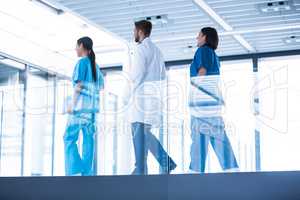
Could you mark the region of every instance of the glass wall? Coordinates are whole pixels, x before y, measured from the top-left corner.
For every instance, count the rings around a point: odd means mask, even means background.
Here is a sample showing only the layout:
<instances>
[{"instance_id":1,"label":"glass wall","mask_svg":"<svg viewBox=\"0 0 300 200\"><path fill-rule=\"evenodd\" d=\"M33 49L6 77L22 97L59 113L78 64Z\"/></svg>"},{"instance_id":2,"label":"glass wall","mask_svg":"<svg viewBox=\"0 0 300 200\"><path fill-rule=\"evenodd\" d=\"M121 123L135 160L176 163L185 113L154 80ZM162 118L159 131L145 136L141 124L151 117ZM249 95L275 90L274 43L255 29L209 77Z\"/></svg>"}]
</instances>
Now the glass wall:
<instances>
[{"instance_id":1,"label":"glass wall","mask_svg":"<svg viewBox=\"0 0 300 200\"><path fill-rule=\"evenodd\" d=\"M223 92L225 102L225 106L223 114L227 134L231 142L239 167L239 171L254 171L256 165L255 160L255 125L256 123L254 109L254 93L253 89L255 85L255 75L253 72L253 65L252 60L242 60L238 61L229 61L221 63L221 75L224 87Z\"/></svg>"},{"instance_id":2,"label":"glass wall","mask_svg":"<svg viewBox=\"0 0 300 200\"><path fill-rule=\"evenodd\" d=\"M190 136L190 119L188 107L188 89L190 80L189 75L189 71L188 66L176 66L168 70L167 103L167 123L168 145L169 153L176 163L177 167L174 171L174 173L181 173L188 172L189 164L189 148L187 148L191 145Z\"/></svg>"},{"instance_id":3,"label":"glass wall","mask_svg":"<svg viewBox=\"0 0 300 200\"><path fill-rule=\"evenodd\" d=\"M300 159L299 155L300 149L299 143L300 137L299 132L300 124L299 114L300 116L300 109L299 105L300 91L298 75L300 71L299 66L300 60L300 56L286 56L288 57L268 58L260 59L258 71L259 82L257 87L258 89L260 114L258 118L260 129L261 166L262 171L275 171L296 170L300 170Z\"/></svg>"},{"instance_id":4,"label":"glass wall","mask_svg":"<svg viewBox=\"0 0 300 200\"><path fill-rule=\"evenodd\" d=\"M199 135L192 129L195 118L191 110L189 99L192 88L188 65L173 66L168 69L166 83L163 88L164 92L162 122L162 127L150 129L154 137L170 155L177 165L176 169L170 173L176 174L201 172L192 168L195 157L202 156L201 161L205 166L202 173L295 170L300 170L300 161L297 155L300 151L298 143L299 116L300 112L297 103L300 97L297 74L300 56L286 56L288 57L264 58L258 59L258 71L253 71L254 60L223 61L221 65L220 88L223 102L219 119L223 122L222 129L226 135L226 150L216 148L216 140L210 140L207 144L207 152L203 158L204 149L195 151L195 140ZM0 68L0 176L65 176L64 155L64 144L63 140L68 116L65 111L65 100L73 94L72 87L69 79L47 73L41 70L28 66L22 69L1 63ZM126 175L131 174L135 166L135 155L131 125L128 120L131 114L124 105L124 92L126 88L126 75L120 71L107 71L105 75L105 85L100 94L100 112L97 116L97 128L94 165L97 175ZM148 150L148 174L160 174L165 173L158 163L159 153ZM227 170L225 163L229 152L236 165ZM78 144L80 153L83 139L80 133ZM206 121L208 116L204 115Z\"/></svg>"},{"instance_id":5,"label":"glass wall","mask_svg":"<svg viewBox=\"0 0 300 200\"><path fill-rule=\"evenodd\" d=\"M54 78L47 73L35 68L29 67L27 73L26 102L26 110L25 114L26 118L25 123L25 143L24 156L25 164L24 175L29 176L50 176L52 173L52 150L54 127L53 117L54 109Z\"/></svg>"},{"instance_id":6,"label":"glass wall","mask_svg":"<svg viewBox=\"0 0 300 200\"><path fill-rule=\"evenodd\" d=\"M101 109L100 114L98 117L98 136L96 137L97 141L97 172L100 174L110 175L125 174L129 174L131 169L133 159L132 158L132 150L129 145L131 141L130 134L128 134L129 128L126 123L126 120L123 112L122 111L123 103L122 98L123 92L124 78L121 72L112 72L105 75L105 82L104 89L101 94Z\"/></svg>"},{"instance_id":7,"label":"glass wall","mask_svg":"<svg viewBox=\"0 0 300 200\"><path fill-rule=\"evenodd\" d=\"M0 118L1 122L0 126L1 130L0 135L0 172L1 176L17 176L22 175L23 165L23 148L24 150L23 142L24 138L23 119L23 114L24 108L23 104L24 90L24 84L23 73L22 71L12 67L4 64L0 64L0 85L1 113Z\"/></svg>"},{"instance_id":8,"label":"glass wall","mask_svg":"<svg viewBox=\"0 0 300 200\"><path fill-rule=\"evenodd\" d=\"M255 116L253 110L253 97L252 92L255 80L252 65L252 60L242 60L240 61L222 62L220 81L221 80L220 88L225 104L220 115L223 119L225 126L225 132L229 139L239 167L239 169L233 169L236 171L255 171ZM196 154L200 154L201 149L196 153L191 150L193 135L195 134L191 129L192 123L190 110L188 106L189 89L192 87L190 83L189 72L189 66L179 66L175 67L171 67L168 73L168 118L169 150L171 154L175 159L179 166L174 173L192 173L193 171L189 169L191 160L191 153ZM208 152L206 158L202 158L205 163L205 172L222 172L220 161L216 155L211 143L208 143ZM202 119L207 118L207 114L203 113L203 116L197 116ZM205 85L205 80L201 82Z\"/></svg>"}]
</instances>

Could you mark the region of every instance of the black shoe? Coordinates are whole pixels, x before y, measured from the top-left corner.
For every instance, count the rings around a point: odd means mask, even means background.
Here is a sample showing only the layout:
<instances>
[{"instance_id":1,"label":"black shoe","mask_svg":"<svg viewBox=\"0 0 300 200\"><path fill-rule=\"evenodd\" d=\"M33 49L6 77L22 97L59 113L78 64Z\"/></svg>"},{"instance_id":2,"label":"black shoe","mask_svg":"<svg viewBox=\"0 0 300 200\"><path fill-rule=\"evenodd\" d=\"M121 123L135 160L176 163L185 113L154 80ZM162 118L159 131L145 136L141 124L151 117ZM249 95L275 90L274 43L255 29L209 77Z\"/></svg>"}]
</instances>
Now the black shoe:
<instances>
[{"instance_id":1,"label":"black shoe","mask_svg":"<svg viewBox=\"0 0 300 200\"><path fill-rule=\"evenodd\" d=\"M168 174L172 173L170 172L173 171L175 169L176 169L177 166L175 162L171 159L170 160L168 170Z\"/></svg>"},{"instance_id":2,"label":"black shoe","mask_svg":"<svg viewBox=\"0 0 300 200\"><path fill-rule=\"evenodd\" d=\"M167 166L166 167L162 167L162 174L170 174L172 170L173 171L177 166L176 163L170 158Z\"/></svg>"},{"instance_id":3,"label":"black shoe","mask_svg":"<svg viewBox=\"0 0 300 200\"><path fill-rule=\"evenodd\" d=\"M148 174L147 170L142 170L138 168L136 168L132 171L131 175L147 175Z\"/></svg>"}]
</instances>

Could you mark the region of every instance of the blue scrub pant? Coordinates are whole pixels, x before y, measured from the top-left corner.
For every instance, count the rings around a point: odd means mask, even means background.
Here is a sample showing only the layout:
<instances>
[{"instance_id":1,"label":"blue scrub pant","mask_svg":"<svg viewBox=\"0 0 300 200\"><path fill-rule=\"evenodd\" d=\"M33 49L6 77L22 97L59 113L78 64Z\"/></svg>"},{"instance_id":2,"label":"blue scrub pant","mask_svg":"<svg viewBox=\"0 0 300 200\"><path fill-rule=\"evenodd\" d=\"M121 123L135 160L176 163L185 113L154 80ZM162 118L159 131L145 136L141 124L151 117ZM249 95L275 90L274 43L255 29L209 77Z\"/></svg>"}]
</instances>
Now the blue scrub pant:
<instances>
[{"instance_id":1,"label":"blue scrub pant","mask_svg":"<svg viewBox=\"0 0 300 200\"><path fill-rule=\"evenodd\" d=\"M96 131L95 120L95 113L79 113L70 115L69 116L64 136L65 158L65 172L67 176L71 175L80 174L85 176L94 175L93 163L94 157L94 136ZM79 135L81 129L83 136L82 157L79 155L77 143Z\"/></svg>"},{"instance_id":2,"label":"blue scrub pant","mask_svg":"<svg viewBox=\"0 0 300 200\"><path fill-rule=\"evenodd\" d=\"M132 174L139 175L143 174L147 174L148 172L147 161L148 153L149 149L150 151L159 163L163 173L168 173L172 170L176 168L176 164L175 163L169 156L159 141L151 132L151 125L146 124L139 122L134 122L136 123L132 123L132 132L134 148L136 162L135 163L135 168Z\"/></svg>"},{"instance_id":3,"label":"blue scrub pant","mask_svg":"<svg viewBox=\"0 0 300 200\"><path fill-rule=\"evenodd\" d=\"M205 172L205 165L207 154L209 140L217 156L223 170L235 168L238 168L238 166L232 147L228 138L225 131L225 126L222 117L212 117L200 118L192 116L191 121L191 132L192 142L190 154L191 158L190 169L194 171L201 172Z\"/></svg>"}]
</instances>

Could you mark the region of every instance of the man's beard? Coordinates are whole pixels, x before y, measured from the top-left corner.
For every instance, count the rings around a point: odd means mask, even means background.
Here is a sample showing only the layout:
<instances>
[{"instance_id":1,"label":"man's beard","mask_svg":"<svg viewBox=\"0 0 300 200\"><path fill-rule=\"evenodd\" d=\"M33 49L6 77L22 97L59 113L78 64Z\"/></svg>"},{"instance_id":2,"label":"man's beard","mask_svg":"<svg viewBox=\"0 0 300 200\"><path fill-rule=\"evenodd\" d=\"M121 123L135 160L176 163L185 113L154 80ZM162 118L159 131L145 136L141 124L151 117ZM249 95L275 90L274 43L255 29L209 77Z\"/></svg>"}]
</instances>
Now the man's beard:
<instances>
[{"instance_id":1,"label":"man's beard","mask_svg":"<svg viewBox=\"0 0 300 200\"><path fill-rule=\"evenodd\" d=\"M139 43L140 39L139 41L139 36L135 36L135 42L138 43Z\"/></svg>"}]
</instances>

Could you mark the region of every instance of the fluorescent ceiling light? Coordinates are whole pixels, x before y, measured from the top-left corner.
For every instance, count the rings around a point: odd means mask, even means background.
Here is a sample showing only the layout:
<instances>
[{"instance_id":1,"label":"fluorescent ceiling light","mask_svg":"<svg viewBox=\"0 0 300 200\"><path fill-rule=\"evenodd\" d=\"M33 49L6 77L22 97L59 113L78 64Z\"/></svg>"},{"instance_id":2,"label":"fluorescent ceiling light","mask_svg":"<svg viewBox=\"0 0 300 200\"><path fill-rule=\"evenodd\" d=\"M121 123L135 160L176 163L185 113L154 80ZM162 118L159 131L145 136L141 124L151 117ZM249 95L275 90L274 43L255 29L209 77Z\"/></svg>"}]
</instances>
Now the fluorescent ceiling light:
<instances>
[{"instance_id":1,"label":"fluorescent ceiling light","mask_svg":"<svg viewBox=\"0 0 300 200\"><path fill-rule=\"evenodd\" d=\"M196 49L196 47L191 45L186 46L188 47L183 48L183 53L187 53L185 54L190 53L194 53Z\"/></svg>"},{"instance_id":2,"label":"fluorescent ceiling light","mask_svg":"<svg viewBox=\"0 0 300 200\"><path fill-rule=\"evenodd\" d=\"M241 34L254 33L265 32L278 31L285 30L296 29L300 28L300 24L294 24L292 25L283 25L279 26L263 27L259 27L252 29L244 29L233 31L229 31L221 33L219 34L222 35L228 35Z\"/></svg>"},{"instance_id":3,"label":"fluorescent ceiling light","mask_svg":"<svg viewBox=\"0 0 300 200\"><path fill-rule=\"evenodd\" d=\"M194 3L200 7L205 12L214 20L226 31L232 31L233 29L230 25L209 6L205 1L201 0L194 0ZM245 48L249 51L252 52L256 51L255 50L242 36L237 34L232 36Z\"/></svg>"},{"instance_id":4,"label":"fluorescent ceiling light","mask_svg":"<svg viewBox=\"0 0 300 200\"><path fill-rule=\"evenodd\" d=\"M300 43L300 36L297 36L294 35L287 37L283 39L285 43L289 44L290 45L296 44Z\"/></svg>"},{"instance_id":5,"label":"fluorescent ceiling light","mask_svg":"<svg viewBox=\"0 0 300 200\"><path fill-rule=\"evenodd\" d=\"M196 4L197 5L205 12L214 20L223 28L227 31L230 31L234 29L218 15L207 3L202 0L194 0L194 1Z\"/></svg>"},{"instance_id":6,"label":"fluorescent ceiling light","mask_svg":"<svg viewBox=\"0 0 300 200\"><path fill-rule=\"evenodd\" d=\"M290 0L286 0L284 1L280 1L266 2L258 4L258 9L263 13L272 13L282 11L288 11L292 10L293 2Z\"/></svg>"},{"instance_id":7,"label":"fluorescent ceiling light","mask_svg":"<svg viewBox=\"0 0 300 200\"><path fill-rule=\"evenodd\" d=\"M150 22L154 25L165 25L171 22L170 21L168 18L168 15L159 15L155 16L141 17L136 19L133 21L138 21L143 20L152 21Z\"/></svg>"},{"instance_id":8,"label":"fluorescent ceiling light","mask_svg":"<svg viewBox=\"0 0 300 200\"><path fill-rule=\"evenodd\" d=\"M52 5L42 0L31 0L32 2L37 4L45 8L50 11L55 13L55 14L59 15L65 12L61 9L59 9Z\"/></svg>"},{"instance_id":9,"label":"fluorescent ceiling light","mask_svg":"<svg viewBox=\"0 0 300 200\"><path fill-rule=\"evenodd\" d=\"M258 33L263 32L280 31L287 30L298 29L300 28L300 24L295 24L293 25L278 26L266 27L258 27L254 29L244 29L232 31L219 32L219 35L222 36L230 36L242 34ZM154 39L152 40L156 42L166 41L170 41L187 40L194 39L196 38L196 34L190 34L190 35L174 37L170 38L166 38Z\"/></svg>"},{"instance_id":10,"label":"fluorescent ceiling light","mask_svg":"<svg viewBox=\"0 0 300 200\"><path fill-rule=\"evenodd\" d=\"M234 38L244 47L251 52L253 52L256 50L240 35L233 35Z\"/></svg>"}]
</instances>

